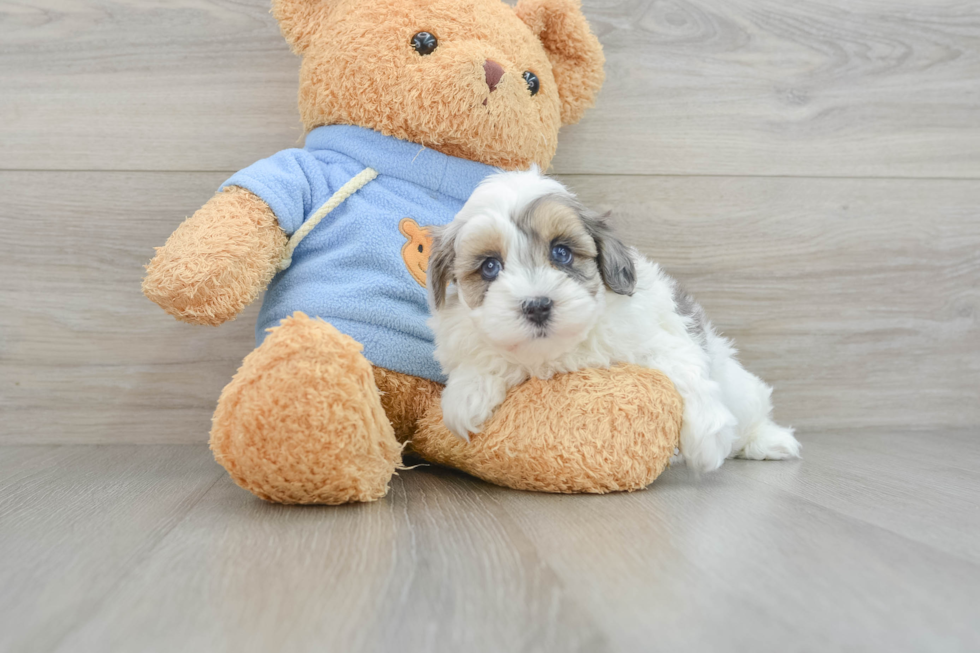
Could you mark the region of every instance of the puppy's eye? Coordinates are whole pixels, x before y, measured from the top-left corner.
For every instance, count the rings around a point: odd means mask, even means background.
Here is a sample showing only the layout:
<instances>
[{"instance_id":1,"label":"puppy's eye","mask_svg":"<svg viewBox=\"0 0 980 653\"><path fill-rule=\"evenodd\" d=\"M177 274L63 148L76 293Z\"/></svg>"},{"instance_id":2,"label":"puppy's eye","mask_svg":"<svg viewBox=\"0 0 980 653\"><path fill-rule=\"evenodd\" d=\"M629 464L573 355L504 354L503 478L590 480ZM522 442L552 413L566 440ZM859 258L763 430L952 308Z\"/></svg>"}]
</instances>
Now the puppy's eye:
<instances>
[{"instance_id":1,"label":"puppy's eye","mask_svg":"<svg viewBox=\"0 0 980 653\"><path fill-rule=\"evenodd\" d=\"M481 266L480 271L482 278L486 281L494 281L500 273L502 269L502 263L497 258L487 258Z\"/></svg>"},{"instance_id":2,"label":"puppy's eye","mask_svg":"<svg viewBox=\"0 0 980 653\"><path fill-rule=\"evenodd\" d=\"M523 74L523 77L532 96L536 95L540 89L540 83L538 77L534 73L526 70Z\"/></svg>"},{"instance_id":3,"label":"puppy's eye","mask_svg":"<svg viewBox=\"0 0 980 653\"><path fill-rule=\"evenodd\" d=\"M432 53L437 48L438 42L435 36L427 32L419 32L412 37L411 44L414 49L421 55L427 55Z\"/></svg>"},{"instance_id":4,"label":"puppy's eye","mask_svg":"<svg viewBox=\"0 0 980 653\"><path fill-rule=\"evenodd\" d=\"M563 266L568 265L572 262L573 256L571 249L564 245L559 244L552 247L551 254L552 261L557 264Z\"/></svg>"}]
</instances>

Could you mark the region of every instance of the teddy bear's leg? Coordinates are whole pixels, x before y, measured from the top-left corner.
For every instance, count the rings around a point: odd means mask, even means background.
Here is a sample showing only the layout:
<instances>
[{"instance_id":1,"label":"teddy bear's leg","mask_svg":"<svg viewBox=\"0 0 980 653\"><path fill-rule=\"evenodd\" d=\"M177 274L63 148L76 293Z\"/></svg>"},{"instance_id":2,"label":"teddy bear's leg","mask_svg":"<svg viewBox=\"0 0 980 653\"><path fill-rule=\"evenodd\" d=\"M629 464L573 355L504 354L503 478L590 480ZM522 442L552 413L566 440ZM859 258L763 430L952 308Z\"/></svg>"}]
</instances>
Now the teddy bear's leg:
<instances>
[{"instance_id":1,"label":"teddy bear's leg","mask_svg":"<svg viewBox=\"0 0 980 653\"><path fill-rule=\"evenodd\" d=\"M236 483L264 499L280 503L333 504L375 500L385 496L390 478L400 464L401 449L383 409L371 364L361 355L361 345L324 321L296 313L271 330L263 343L245 358L241 367L222 393L212 421L211 448L217 461L224 466Z\"/></svg>"},{"instance_id":2,"label":"teddy bear's leg","mask_svg":"<svg viewBox=\"0 0 980 653\"><path fill-rule=\"evenodd\" d=\"M381 368L375 366L374 371L376 384L381 394L381 402L387 416L393 427L395 435L399 442L407 442L414 436L419 421L433 405L439 402L443 386L437 382Z\"/></svg>"},{"instance_id":3,"label":"teddy bear's leg","mask_svg":"<svg viewBox=\"0 0 980 653\"><path fill-rule=\"evenodd\" d=\"M591 369L556 376L549 380L532 379L510 390L504 402L468 443L454 436L442 423L442 411L438 402L426 413L411 444L413 450L431 462L451 466L498 485L527 490L569 493L600 493L646 488L667 466L679 442L683 402L670 380L662 372L624 364L607 370Z\"/></svg>"}]
</instances>

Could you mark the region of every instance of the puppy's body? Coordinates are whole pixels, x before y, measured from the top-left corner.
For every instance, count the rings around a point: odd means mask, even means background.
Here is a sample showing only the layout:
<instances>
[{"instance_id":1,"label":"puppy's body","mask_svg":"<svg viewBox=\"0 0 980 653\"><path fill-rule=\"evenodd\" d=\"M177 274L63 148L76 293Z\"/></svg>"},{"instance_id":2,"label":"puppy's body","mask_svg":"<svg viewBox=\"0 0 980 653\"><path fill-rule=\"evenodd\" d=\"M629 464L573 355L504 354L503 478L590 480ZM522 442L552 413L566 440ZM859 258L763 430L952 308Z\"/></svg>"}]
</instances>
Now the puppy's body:
<instances>
[{"instance_id":1,"label":"puppy's body","mask_svg":"<svg viewBox=\"0 0 980 653\"><path fill-rule=\"evenodd\" d=\"M664 371L685 400L680 451L690 466L702 471L714 470L729 456L776 459L799 456L799 445L790 431L771 421L770 387L740 366L730 343L715 332L702 309L657 266L614 238L602 218L582 207L560 183L533 172L496 174L482 184L449 226L437 234L429 274L437 357L449 379L442 397L444 420L450 430L464 438L477 431L504 399L508 389L532 376L547 378L557 373L629 362Z\"/></svg>"}]
</instances>

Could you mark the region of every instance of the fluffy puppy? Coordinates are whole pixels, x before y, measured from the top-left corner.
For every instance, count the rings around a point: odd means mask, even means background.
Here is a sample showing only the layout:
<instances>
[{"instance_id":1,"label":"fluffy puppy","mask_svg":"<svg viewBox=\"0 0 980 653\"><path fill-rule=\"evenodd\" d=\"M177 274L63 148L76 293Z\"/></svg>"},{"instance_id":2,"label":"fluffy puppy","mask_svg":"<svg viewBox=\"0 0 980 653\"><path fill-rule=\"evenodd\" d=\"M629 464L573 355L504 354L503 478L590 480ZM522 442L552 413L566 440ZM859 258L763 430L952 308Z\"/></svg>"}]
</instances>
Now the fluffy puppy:
<instances>
[{"instance_id":1,"label":"fluffy puppy","mask_svg":"<svg viewBox=\"0 0 980 653\"><path fill-rule=\"evenodd\" d=\"M780 459L799 456L800 446L790 430L772 422L771 388L740 365L730 342L716 333L703 311L661 268L615 238L603 217L585 208L564 186L533 169L527 172L502 172L483 181L450 225L435 231L427 278L437 358L449 378L441 399L445 424L455 435L468 440L494 412L510 388L533 376L548 378L554 374L629 362L664 371L685 401L679 451L690 467L700 471L715 470L729 457Z\"/></svg>"}]
</instances>

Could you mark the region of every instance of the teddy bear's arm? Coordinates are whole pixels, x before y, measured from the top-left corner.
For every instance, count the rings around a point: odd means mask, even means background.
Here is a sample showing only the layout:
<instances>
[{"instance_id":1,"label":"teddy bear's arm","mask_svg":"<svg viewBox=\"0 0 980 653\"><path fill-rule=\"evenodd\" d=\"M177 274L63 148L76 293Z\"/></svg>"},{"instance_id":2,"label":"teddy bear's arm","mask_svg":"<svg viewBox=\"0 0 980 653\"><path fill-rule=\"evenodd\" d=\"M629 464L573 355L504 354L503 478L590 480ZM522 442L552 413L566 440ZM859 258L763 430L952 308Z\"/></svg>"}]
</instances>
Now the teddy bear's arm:
<instances>
[{"instance_id":1,"label":"teddy bear's arm","mask_svg":"<svg viewBox=\"0 0 980 653\"><path fill-rule=\"evenodd\" d=\"M234 318L266 287L274 275L287 243L287 237L269 206L252 192L236 186L229 186L217 194L192 216L180 225L146 267L147 272L142 285L143 293L177 319L189 323L216 326Z\"/></svg>"}]
</instances>

